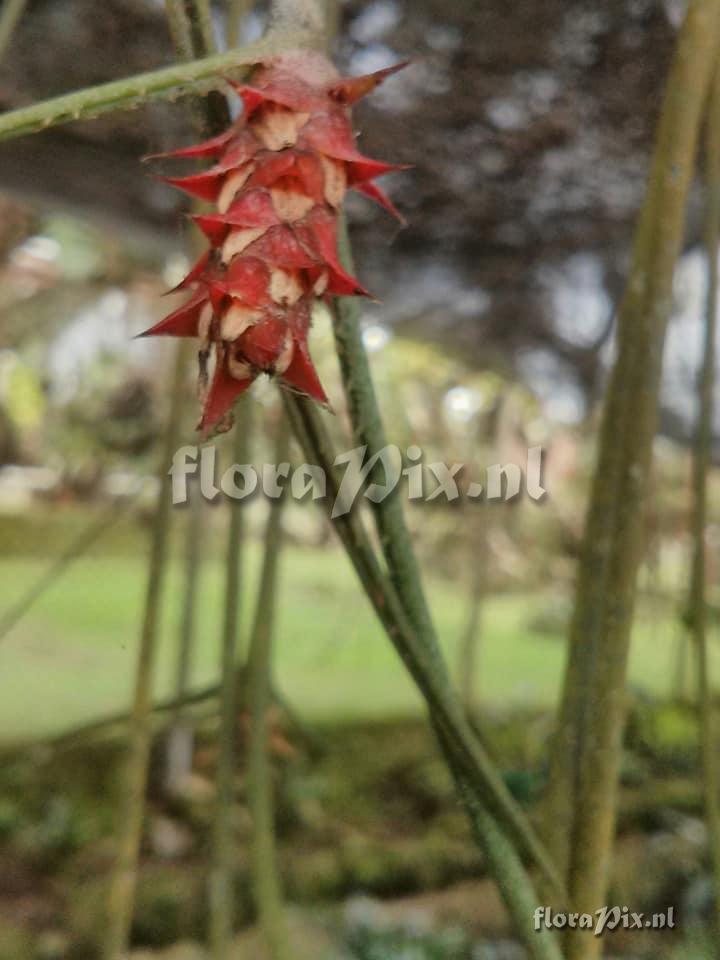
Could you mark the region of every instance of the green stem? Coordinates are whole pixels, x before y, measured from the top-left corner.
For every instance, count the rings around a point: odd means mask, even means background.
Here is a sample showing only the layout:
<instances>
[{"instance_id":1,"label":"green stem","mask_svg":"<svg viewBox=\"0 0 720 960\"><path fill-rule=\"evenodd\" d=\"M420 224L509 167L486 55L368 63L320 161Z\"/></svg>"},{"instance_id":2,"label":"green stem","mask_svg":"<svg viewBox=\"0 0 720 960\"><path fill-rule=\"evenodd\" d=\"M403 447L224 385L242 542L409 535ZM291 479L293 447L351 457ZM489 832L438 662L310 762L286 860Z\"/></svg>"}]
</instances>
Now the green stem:
<instances>
[{"instance_id":1,"label":"green stem","mask_svg":"<svg viewBox=\"0 0 720 960\"><path fill-rule=\"evenodd\" d=\"M288 960L292 955L285 922L282 892L278 866L274 821L274 796L271 767L268 752L268 715L271 702L272 647L276 602L278 565L282 536L281 516L284 496L271 501L264 539L265 549L256 609L248 657L248 698L251 722L248 763L249 799L253 823L253 880L259 921L271 960ZM277 435L274 464L287 460L289 438L287 417L281 412Z\"/></svg>"},{"instance_id":2,"label":"green stem","mask_svg":"<svg viewBox=\"0 0 720 960\"><path fill-rule=\"evenodd\" d=\"M458 792L468 815L474 835L487 860L488 871L495 881L511 917L515 931L527 948L528 956L536 960L562 960L562 955L555 936L544 929L536 930L534 924L535 911L539 905L539 900L513 844L472 788L456 763L451 750L446 755L457 786Z\"/></svg>"},{"instance_id":3,"label":"green stem","mask_svg":"<svg viewBox=\"0 0 720 960\"><path fill-rule=\"evenodd\" d=\"M202 50L204 54L211 54L217 51L213 26L211 9L209 0L187 0L191 11L190 19L195 35L195 45L197 50Z\"/></svg>"},{"instance_id":4,"label":"green stem","mask_svg":"<svg viewBox=\"0 0 720 960\"><path fill-rule=\"evenodd\" d=\"M202 560L202 546L205 516L203 506L204 502L199 489L191 491L188 512L185 551L185 577L179 633L180 638L176 677L176 695L180 700L188 692L192 670L192 652L196 630L196 619L200 568Z\"/></svg>"},{"instance_id":5,"label":"green stem","mask_svg":"<svg viewBox=\"0 0 720 960\"><path fill-rule=\"evenodd\" d=\"M209 934L210 950L213 960L230 960L235 919L235 899L234 880L236 853L233 842L233 827L236 715L236 680L240 601L242 589L242 546L244 539L244 516L242 502L232 502L231 507L226 563L225 601L220 662L220 718L216 775L216 798L213 825L209 888ZM191 53L206 54L215 48L209 7L205 0L182 0L186 22L189 27ZM239 405L233 439L233 461L241 463L247 462L249 455L249 437L251 426L251 407L246 403ZM208 133L216 134L230 122L226 100L222 98L215 102L207 98L204 111Z\"/></svg>"},{"instance_id":6,"label":"green stem","mask_svg":"<svg viewBox=\"0 0 720 960\"><path fill-rule=\"evenodd\" d=\"M145 609L136 670L136 682L130 726L130 735L116 859L109 890L107 923L103 954L105 960L122 960L127 952L137 878L151 733L152 692L157 646L158 624L169 553L169 535L172 512L171 479L168 466L179 444L188 356L187 344L183 343L178 347L171 393L170 412L159 463L159 489L152 531L152 543L145 602Z\"/></svg>"},{"instance_id":7,"label":"green stem","mask_svg":"<svg viewBox=\"0 0 720 960\"><path fill-rule=\"evenodd\" d=\"M271 0L271 30L285 30L292 26L299 27L308 34L308 39L305 44L296 43L296 46L317 46L325 48L327 43L327 36L325 30L326 0Z\"/></svg>"},{"instance_id":8,"label":"green stem","mask_svg":"<svg viewBox=\"0 0 720 960\"><path fill-rule=\"evenodd\" d=\"M478 693L476 687L476 678L481 637L482 612L487 572L485 560L488 548L487 534L483 523L478 523L471 541L472 551L468 564L471 571L469 582L467 619L460 639L458 671L461 699L467 714L472 722L477 720Z\"/></svg>"},{"instance_id":9,"label":"green stem","mask_svg":"<svg viewBox=\"0 0 720 960\"><path fill-rule=\"evenodd\" d=\"M190 493L185 542L185 566L181 612L178 630L178 649L175 682L175 699L178 705L173 711L166 746L166 788L170 794L177 793L191 769L193 746L193 724L183 713L182 704L189 691L196 631L198 589L202 559L203 501L199 489L193 488Z\"/></svg>"},{"instance_id":10,"label":"green stem","mask_svg":"<svg viewBox=\"0 0 720 960\"><path fill-rule=\"evenodd\" d=\"M715 378L716 342L718 300L718 258L720 238L720 65L718 63L708 109L705 150L707 203L705 212L704 243L707 261L707 283L703 359L697 386L698 408L693 465L693 505L691 527L693 546L689 598L689 616L690 630L696 651L698 707L703 767L703 792L713 878L715 905L716 956L720 956L720 796L716 753L717 749L707 631L708 620L706 575L707 479L711 463Z\"/></svg>"},{"instance_id":11,"label":"green stem","mask_svg":"<svg viewBox=\"0 0 720 960\"><path fill-rule=\"evenodd\" d=\"M178 347L174 380L171 396L171 410L163 450L160 490L153 532L153 548L150 562L146 610L137 669L136 689L131 723L127 785L123 822L117 861L111 883L107 934L105 942L104 960L120 960L127 952L137 880L139 854L142 832L145 792L152 731L152 684L156 654L158 621L168 557L168 542L172 507L171 478L167 465L171 462L179 441L185 377L189 348L188 344L182 342ZM171 20L171 31L182 44L185 26L176 3L168 0L167 10ZM179 47L176 51L179 58L193 52ZM190 66L182 63L180 69Z\"/></svg>"},{"instance_id":12,"label":"green stem","mask_svg":"<svg viewBox=\"0 0 720 960\"><path fill-rule=\"evenodd\" d=\"M178 58L189 62L193 57L193 45L190 22L187 15L184 0L165 0L165 11L173 45Z\"/></svg>"},{"instance_id":13,"label":"green stem","mask_svg":"<svg viewBox=\"0 0 720 960\"><path fill-rule=\"evenodd\" d=\"M532 882L524 870L517 851L488 807L486 785L480 788L477 779L469 779L456 758L457 750L453 733L435 711L430 711L439 740L469 815L473 829L487 857L490 871L496 879L514 923L533 958L560 957L555 940L547 931L535 932L527 906L537 901ZM462 707L452 687L423 589L421 574L405 519L399 489L373 506L374 518L392 584L415 633L415 646L421 646L426 664L454 716L462 717ZM386 438L359 324L359 309L356 300L346 298L338 301L334 327L338 355L356 444L366 445L369 457L386 447ZM502 803L503 823L511 817L514 825L521 825L524 843L530 843L548 875L552 876L553 868L520 810ZM340 248L345 265L352 271L353 267L349 241L343 224ZM496 783L501 781L490 760L483 754L483 766ZM479 756L483 749L475 741L474 753ZM468 727L465 734L470 741L475 740Z\"/></svg>"},{"instance_id":14,"label":"green stem","mask_svg":"<svg viewBox=\"0 0 720 960\"><path fill-rule=\"evenodd\" d=\"M471 730L457 697L452 694L433 657L419 639L392 584L380 566L367 533L354 510L346 515L335 518L333 524L381 623L427 702L435 722L443 730L456 755L455 759L476 792L485 802L526 856L539 867L549 886L557 889L558 883L554 868L520 808L510 794L493 764ZM323 467L328 481L328 511L338 495L339 481L334 463L335 451L315 405L303 398L285 395L284 400L294 430L310 461Z\"/></svg>"},{"instance_id":15,"label":"green stem","mask_svg":"<svg viewBox=\"0 0 720 960\"><path fill-rule=\"evenodd\" d=\"M114 731L110 728L127 726L131 716L126 712L118 712L59 734L46 741L46 745L56 750L66 750L90 741L108 738L122 738L124 731ZM151 720L153 733L166 729L178 712L198 707L219 698L221 688L219 682L209 686L187 692L182 696L161 700L153 704ZM320 754L324 748L324 740L302 723L296 709L277 689L272 689L273 700L292 728L295 737L306 745L309 754ZM217 717L219 713L219 702L198 715L203 719ZM238 681L236 672L236 689L243 689L244 675ZM18 749L27 749L24 745Z\"/></svg>"},{"instance_id":16,"label":"green stem","mask_svg":"<svg viewBox=\"0 0 720 960\"><path fill-rule=\"evenodd\" d=\"M383 554L387 560L390 578L444 684L451 684L441 652L423 588L421 573L404 517L399 485L382 502L371 504ZM384 448L387 442L359 323L360 308L356 298L338 298L334 319L334 332L337 352L352 425L354 444L367 445L367 455L372 456ZM346 225L343 219L340 233L339 250L341 259L349 270L353 271L354 267ZM383 468L378 463L373 478L382 483Z\"/></svg>"},{"instance_id":17,"label":"green stem","mask_svg":"<svg viewBox=\"0 0 720 960\"><path fill-rule=\"evenodd\" d=\"M56 125L76 120L92 118L121 110L131 109L157 100L174 99L184 94L203 93L223 86L222 76L232 76L241 68L251 66L269 57L312 41L313 33L299 29L273 30L260 40L246 46L192 61L184 62L124 79L106 83L54 98L29 107L22 108L0 115L0 140L35 133Z\"/></svg>"},{"instance_id":18,"label":"green stem","mask_svg":"<svg viewBox=\"0 0 720 960\"><path fill-rule=\"evenodd\" d=\"M227 0L226 33L226 38L227 46L231 47L237 44L240 38L242 25L246 16L249 12L253 5L253 0Z\"/></svg>"},{"instance_id":19,"label":"green stem","mask_svg":"<svg viewBox=\"0 0 720 960\"><path fill-rule=\"evenodd\" d=\"M15 29L27 5L27 0L5 0L0 11L0 60L4 57Z\"/></svg>"},{"instance_id":20,"label":"green stem","mask_svg":"<svg viewBox=\"0 0 720 960\"><path fill-rule=\"evenodd\" d=\"M673 274L682 241L688 191L692 181L700 122L715 65L720 33L720 0L694 0L689 7L668 80L647 192L637 229L629 278L619 312L617 358L608 387L580 564L560 720L551 760L551 776L546 798L548 832L556 862L568 872L572 911L592 913L605 903L616 815L618 777L624 720L625 682L638 569L643 547L645 514L665 332L672 305ZM568 960L591 960L600 954L601 940L571 929L567 937Z\"/></svg>"},{"instance_id":21,"label":"green stem","mask_svg":"<svg viewBox=\"0 0 720 960\"><path fill-rule=\"evenodd\" d=\"M210 886L210 947L213 960L229 960L234 924L234 867L237 855L233 842L232 820L234 792L236 719L236 675L240 600L242 584L241 562L244 533L244 505L242 501L233 501L230 506L231 511L226 562L225 606L222 638L219 747L216 775L217 794L213 830L212 859ZM238 405L237 421L233 435L233 463L248 463L251 406L246 402Z\"/></svg>"},{"instance_id":22,"label":"green stem","mask_svg":"<svg viewBox=\"0 0 720 960\"><path fill-rule=\"evenodd\" d=\"M332 43L339 34L341 26L342 19L341 0L325 0L326 8L326 34L328 51L331 49Z\"/></svg>"},{"instance_id":23,"label":"green stem","mask_svg":"<svg viewBox=\"0 0 720 960\"><path fill-rule=\"evenodd\" d=\"M120 520L125 518L129 509L135 502L140 492L139 487L120 503L114 502L108 507L85 529L76 538L59 557L52 562L47 569L17 600L0 618L0 642L2 642L10 631L14 629L52 585L109 530Z\"/></svg>"}]
</instances>

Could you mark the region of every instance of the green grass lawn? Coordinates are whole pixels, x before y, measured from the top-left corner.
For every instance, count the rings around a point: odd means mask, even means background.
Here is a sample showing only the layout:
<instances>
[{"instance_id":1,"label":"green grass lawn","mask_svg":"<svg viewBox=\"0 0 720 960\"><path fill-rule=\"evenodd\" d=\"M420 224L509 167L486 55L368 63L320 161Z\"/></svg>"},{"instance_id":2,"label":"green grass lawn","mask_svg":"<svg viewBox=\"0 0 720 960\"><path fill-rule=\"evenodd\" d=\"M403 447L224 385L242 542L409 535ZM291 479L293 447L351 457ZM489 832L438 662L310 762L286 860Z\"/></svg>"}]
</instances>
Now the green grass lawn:
<instances>
[{"instance_id":1,"label":"green grass lawn","mask_svg":"<svg viewBox=\"0 0 720 960\"><path fill-rule=\"evenodd\" d=\"M99 545L67 571L40 600L25 619L0 644L0 740L11 741L57 732L120 709L129 702L145 580L144 559L139 536L136 545ZM277 678L282 691L302 714L311 719L404 715L420 710L420 702L401 664L381 631L344 555L334 546L322 549L287 547L282 558L282 587L277 629ZM528 627L539 611L553 611L553 596L538 594L501 594L488 599L483 617L483 634L477 681L482 700L496 707L546 705L554 701L563 661L562 631L539 635ZM677 631L670 619L651 621L644 615L636 631L631 672L633 682L647 690L665 694L669 688ZM204 568L193 678L199 686L213 681L217 674L223 574L220 559L210 558ZM465 604L464 588L431 579L427 588L449 663L455 667ZM172 568L164 607L156 689L159 696L172 693L173 651L182 584L179 568ZM47 567L48 557L15 555L0 561L3 588L0 613ZM260 559L260 546L251 546L245 608L247 614Z\"/></svg>"}]
</instances>

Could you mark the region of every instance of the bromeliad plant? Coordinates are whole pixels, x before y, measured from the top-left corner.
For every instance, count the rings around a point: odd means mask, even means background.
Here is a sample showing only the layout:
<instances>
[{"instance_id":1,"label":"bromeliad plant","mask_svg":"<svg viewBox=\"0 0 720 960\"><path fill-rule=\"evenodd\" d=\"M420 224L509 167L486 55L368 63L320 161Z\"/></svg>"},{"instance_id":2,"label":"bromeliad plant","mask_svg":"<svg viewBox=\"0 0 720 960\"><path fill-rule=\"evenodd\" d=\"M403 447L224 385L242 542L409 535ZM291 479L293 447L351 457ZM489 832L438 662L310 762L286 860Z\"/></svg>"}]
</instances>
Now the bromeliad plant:
<instances>
[{"instance_id":1,"label":"bromeliad plant","mask_svg":"<svg viewBox=\"0 0 720 960\"><path fill-rule=\"evenodd\" d=\"M617 361L609 388L581 567L563 703L546 801L558 830L545 829L553 857L549 856L469 726L447 676L400 503L390 496L374 510L375 543L356 514L337 519L336 528L370 601L426 701L438 739L492 873L532 960L560 960L561 948L548 930L534 931L531 917L539 901L522 856L539 867L553 897L575 909L593 909L604 900L614 821L625 668L641 536L642 500L650 465L663 339L670 305L669 287L680 244L697 138L720 38L720 0L691 0L663 109L648 195L643 208L626 296L620 311ZM239 88L247 109L241 122L207 143L175 154L210 157L215 166L175 184L216 203L216 213L197 218L212 248L181 285L191 291L187 303L150 332L202 337L203 430L225 427L232 403L262 371L322 403L327 402L306 348L311 308L318 296L364 292L340 264L336 247L338 215L346 189L355 188L388 205L371 181L391 168L357 154L347 110L383 76L342 81L328 62L314 54L287 55L284 50L315 47L323 40L328 5L318 0L271 0L271 28L259 43L70 94L0 116L0 139L36 132L51 125L215 87L219 75L261 64L250 86ZM110 904L106 958L116 960L126 955L138 861L149 746L153 663L171 512L166 468L179 439L179 399L184 383L183 355L179 355L163 457L132 722L124 824ZM336 315L335 332L353 434L372 456L384 446L384 433L351 300L343 302ZM286 394L286 407L299 440L333 483L333 450L315 406ZM563 952L568 960L596 956L601 942L570 935ZM194 9L198 23L210 23L208 0L166 0L167 10ZM188 44L188 56L209 53L205 40ZM212 379L203 372L213 359Z\"/></svg>"},{"instance_id":2,"label":"bromeliad plant","mask_svg":"<svg viewBox=\"0 0 720 960\"><path fill-rule=\"evenodd\" d=\"M240 119L224 132L204 142L160 155L177 158L213 158L214 164L203 172L166 180L193 197L215 204L217 213L192 216L211 244L177 289L192 291L186 303L147 331L147 335L197 336L201 340L199 385L203 406L200 428L207 433L231 426L231 406L261 372L278 378L285 385L325 405L329 405L307 348L313 306L317 299L340 295L367 295L366 289L342 267L337 250L338 218L348 188L358 190L400 217L394 205L372 180L402 167L364 157L356 148L349 107L405 63L366 76L342 79L324 55L311 51L298 51L274 57L256 70L249 85L230 83L242 99L244 109ZM208 360L214 361L213 374L208 376Z\"/></svg>"},{"instance_id":3,"label":"bromeliad plant","mask_svg":"<svg viewBox=\"0 0 720 960\"><path fill-rule=\"evenodd\" d=\"M331 284L350 293L361 290L340 264L334 241L342 197L348 188L356 188L389 205L373 185L374 176L394 168L364 158L356 152L349 121L349 106L386 75L342 81L327 61L310 54L288 58L285 50L318 48L325 32L325 4L311 0L272 0L270 30L255 44L70 94L0 117L0 139L41 130L50 125L217 86L219 75L261 64L246 95L249 109L242 121L207 147L215 168L205 172L208 197L217 203L224 188L228 207L209 216L222 217L251 193L250 179L264 167L260 161L292 156L294 163L276 177L291 177L302 189L288 189L272 177L260 186L270 194L272 224L213 223L208 259L186 281L193 307L184 317L184 335L205 335L205 362L216 360L205 398L202 424L206 432L226 425L231 403L260 371L273 373L297 390L324 401L306 350L308 315L298 327L288 320L296 304L329 295ZM552 933L532 930L533 884L521 860L523 853L551 880L553 872L532 829L469 725L449 679L430 618L400 501L389 497L374 514L382 557L359 516L352 513L334 524L362 585L388 635L425 698L446 759L461 792L467 812L520 935L535 960L559 960ZM133 713L123 823L109 899L109 918L104 954L107 960L119 960L127 951L138 862L150 737L151 686L170 519L167 464L180 440L178 410L184 365L179 354L172 408L159 475L160 487ZM366 445L371 456L384 446L384 434L352 299L342 298L336 317L335 334L353 434ZM335 453L315 404L285 391L285 405L295 431L311 461L323 467L333 487ZM293 239L311 263L304 267L272 262L272 231ZM233 136L248 141L248 133L257 141L248 155L249 177L226 187L231 177L230 153ZM247 273L255 278L255 306L247 284L228 283L228 273L249 258L251 245L267 248ZM248 325L223 338L222 322L236 306L256 312ZM278 211L273 200L273 187L314 200L304 213L288 210L285 196ZM262 232L223 261L223 251L233 233L262 227ZM310 164L299 155L307 154L323 167L322 192L309 193ZM288 377L296 351L302 352L304 380L292 385ZM288 123L294 144L262 139L283 134L282 122ZM293 63L294 70L282 84L273 69ZM278 270L287 292L277 300L273 297L272 272L278 294ZM195 55L209 52L204 41L187 49ZM168 10L180 11L181 4L167 0ZM203 0L188 0L199 14ZM231 361L245 366L230 373ZM303 92L302 101L284 99Z\"/></svg>"}]
</instances>

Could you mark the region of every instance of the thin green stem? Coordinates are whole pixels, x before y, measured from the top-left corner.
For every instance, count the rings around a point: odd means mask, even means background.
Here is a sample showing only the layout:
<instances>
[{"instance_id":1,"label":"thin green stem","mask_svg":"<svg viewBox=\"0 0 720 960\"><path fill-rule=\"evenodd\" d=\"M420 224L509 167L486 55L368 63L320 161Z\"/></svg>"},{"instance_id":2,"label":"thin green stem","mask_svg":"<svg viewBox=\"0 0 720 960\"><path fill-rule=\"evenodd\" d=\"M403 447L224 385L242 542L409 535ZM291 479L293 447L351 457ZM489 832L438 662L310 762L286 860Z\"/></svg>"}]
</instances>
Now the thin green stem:
<instances>
[{"instance_id":1,"label":"thin green stem","mask_svg":"<svg viewBox=\"0 0 720 960\"><path fill-rule=\"evenodd\" d=\"M334 519L333 524L381 623L427 702L435 722L444 732L455 753L457 762L475 791L484 801L525 855L538 866L550 887L558 888L558 881L554 869L523 813L510 794L497 771L469 726L457 697L452 694L442 673L437 669L436 660L419 639L386 573L380 566L367 533L355 510ZM315 405L301 397L285 395L284 399L294 431L305 451L309 461L323 467L328 481L328 510L337 498L340 483L334 463L335 451Z\"/></svg>"},{"instance_id":2,"label":"thin green stem","mask_svg":"<svg viewBox=\"0 0 720 960\"><path fill-rule=\"evenodd\" d=\"M308 33L310 39L304 44L299 44L295 46L318 46L325 48L327 44L326 23L326 0L271 0L271 30L285 30L292 26L297 27Z\"/></svg>"},{"instance_id":3,"label":"thin green stem","mask_svg":"<svg viewBox=\"0 0 720 960\"><path fill-rule=\"evenodd\" d=\"M715 907L716 955L720 957L720 782L718 778L717 747L707 632L708 624L706 558L706 534L708 518L707 478L711 463L714 401L718 296L718 260L720 237L720 62L716 67L715 78L708 109L705 150L707 203L705 209L704 242L707 264L707 282L703 358L697 384L698 409L693 462L693 502L691 528L693 545L689 597L689 625L696 652L698 709L701 738L704 801L713 878Z\"/></svg>"},{"instance_id":4,"label":"thin green stem","mask_svg":"<svg viewBox=\"0 0 720 960\"><path fill-rule=\"evenodd\" d=\"M194 708L214 700L219 702L200 714L203 718L211 718L219 715L219 705L220 683L215 683L206 687L189 691L181 697L174 696L154 703L152 711L152 726L153 732L165 730L178 712ZM128 712L118 712L60 734L47 741L47 745L58 750L70 749L79 744L116 735L120 739L123 734L122 730L115 732L111 728L126 726L132 717ZM290 724L297 739L306 743L309 753L321 753L324 741L302 723L294 707L277 689L273 689L274 702ZM236 683L236 689L243 689L244 679L244 671L242 671L242 680Z\"/></svg>"},{"instance_id":5,"label":"thin green stem","mask_svg":"<svg viewBox=\"0 0 720 960\"><path fill-rule=\"evenodd\" d=\"M121 503L114 502L109 506L80 533L60 556L53 560L47 569L16 601L0 618L0 643L30 611L47 590L109 530L125 517L130 508L135 502L140 492L140 486Z\"/></svg>"},{"instance_id":6,"label":"thin green stem","mask_svg":"<svg viewBox=\"0 0 720 960\"><path fill-rule=\"evenodd\" d=\"M191 23L196 36L195 43L196 49L200 49L207 54L215 53L217 49L213 25L211 8L209 0L188 0L191 10Z\"/></svg>"},{"instance_id":7,"label":"thin green stem","mask_svg":"<svg viewBox=\"0 0 720 960\"><path fill-rule=\"evenodd\" d=\"M233 842L232 819L234 792L236 720L236 678L240 601L242 586L242 545L244 537L244 505L242 501L233 501L230 506L231 511L226 562L225 602L221 654L220 726L216 781L217 794L213 830L212 860L210 884L210 947L213 960L229 960L234 924L235 902L233 881L236 852ZM247 402L238 405L237 421L233 436L233 463L247 463L249 458L250 406Z\"/></svg>"},{"instance_id":8,"label":"thin green stem","mask_svg":"<svg viewBox=\"0 0 720 960\"><path fill-rule=\"evenodd\" d=\"M249 799L253 823L253 881L259 921L271 960L288 960L292 955L285 921L275 833L274 794L268 744L268 722L271 703L272 650L276 603L278 568L282 537L282 509L284 500L283 496L271 501L264 538L265 550L248 658L248 700L251 720L248 763ZM287 460L289 437L287 417L281 412L276 438L274 463L279 464Z\"/></svg>"},{"instance_id":9,"label":"thin green stem","mask_svg":"<svg viewBox=\"0 0 720 960\"><path fill-rule=\"evenodd\" d=\"M199 548L201 533L201 521L202 499L198 490L194 489L191 495L189 520L186 543L186 577L181 619L177 668L177 699L181 700L187 691L194 631L196 592L199 569ZM167 788L170 793L177 791L190 768L192 762L193 732L190 726L182 722L181 708L178 708L167 741ZM185 0L165 0L166 17L178 59L191 59L195 53L195 46L190 19ZM193 105L198 126L202 123L202 112L198 103Z\"/></svg>"},{"instance_id":10,"label":"thin green stem","mask_svg":"<svg viewBox=\"0 0 720 960\"><path fill-rule=\"evenodd\" d=\"M213 823L209 889L209 940L212 960L230 960L235 919L235 898L234 881L236 856L233 841L233 824L237 688L236 680L240 603L242 591L242 549L244 538L244 515L242 502L233 502L230 506L230 519L225 570L226 575L224 613L220 655L220 720L216 774L216 797ZM206 54L215 49L210 11L206 0L182 0L183 12L188 28L191 54ZM235 462L246 462L249 456L250 407L247 403L240 405L233 437L233 458ZM217 134L229 121L227 104L222 97L217 103L208 98L205 103L205 119L209 134Z\"/></svg>"},{"instance_id":11,"label":"thin green stem","mask_svg":"<svg viewBox=\"0 0 720 960\"><path fill-rule=\"evenodd\" d=\"M27 5L27 0L4 0L0 14L0 60L4 57L16 27Z\"/></svg>"},{"instance_id":12,"label":"thin green stem","mask_svg":"<svg viewBox=\"0 0 720 960\"><path fill-rule=\"evenodd\" d=\"M185 573L179 633L179 654L177 662L175 693L179 700L188 692L192 670L192 654L196 629L199 580L202 561L202 548L205 516L204 511L204 501L199 490L195 489L191 492L189 501L185 549Z\"/></svg>"},{"instance_id":13,"label":"thin green stem","mask_svg":"<svg viewBox=\"0 0 720 960\"><path fill-rule=\"evenodd\" d=\"M159 489L152 531L152 542L145 602L144 616L137 661L136 678L124 788L116 860L109 891L107 922L103 954L105 960L122 960L126 955L131 924L137 877L151 734L152 693L157 646L158 623L167 567L170 529L172 512L171 478L167 468L179 444L188 356L188 345L182 342L177 350L171 396L170 412L159 462Z\"/></svg>"},{"instance_id":14,"label":"thin green stem","mask_svg":"<svg viewBox=\"0 0 720 960\"><path fill-rule=\"evenodd\" d=\"M458 671L461 699L465 710L472 723L477 717L478 695L476 687L476 680L481 634L482 611L487 573L485 559L488 548L487 536L484 524L478 523L474 531L475 535L471 540L472 550L468 565L470 570L467 619L460 639Z\"/></svg>"},{"instance_id":15,"label":"thin green stem","mask_svg":"<svg viewBox=\"0 0 720 960\"><path fill-rule=\"evenodd\" d=\"M111 883L107 932L104 944L104 960L120 960L127 952L137 881L139 853L142 833L145 794L152 730L152 687L156 654L158 624L165 573L169 556L168 544L172 506L170 473L167 465L171 462L179 441L186 369L189 352L189 344L181 343L178 348L171 400L171 410L162 453L159 497L153 529L153 547L150 561L144 625L141 640L136 679L136 687L130 734L129 756L123 819L117 859ZM177 30L180 43L185 29L176 5L168 1L168 14L177 18L171 32ZM179 58L193 52L179 46L176 51Z\"/></svg>"},{"instance_id":16,"label":"thin green stem","mask_svg":"<svg viewBox=\"0 0 720 960\"><path fill-rule=\"evenodd\" d=\"M515 848L499 823L521 825L524 843L530 843L548 875L552 875L553 868L521 812L502 804L503 819L499 822L489 808L485 784L480 789L476 775L471 780L459 760L454 734L437 711L430 709L441 747L452 771L475 833L488 859L488 865L498 884L514 923L532 956L538 958L560 957L555 940L547 931L535 932L529 919L528 904L537 903L535 891ZM454 717L465 719L457 696L452 687L426 600L420 570L406 523L398 489L373 506L375 522L393 586L415 633L415 647L421 647L426 664ZM386 438L359 324L359 309L355 300L346 298L338 301L334 327L337 350L356 444L367 445L367 455L374 456L386 446ZM473 742L475 756L482 756L484 770L498 783L500 779L478 742ZM349 240L343 223L341 253L346 266L353 269ZM466 733L469 741L475 740L468 726Z\"/></svg>"},{"instance_id":17,"label":"thin green stem","mask_svg":"<svg viewBox=\"0 0 720 960\"><path fill-rule=\"evenodd\" d=\"M184 0L165 0L165 7L166 17L172 40L178 59L189 60L193 58L193 47L191 27L187 14Z\"/></svg>"},{"instance_id":18,"label":"thin green stem","mask_svg":"<svg viewBox=\"0 0 720 960\"><path fill-rule=\"evenodd\" d=\"M177 792L190 771L192 762L193 732L192 722L183 715L182 703L189 690L196 633L198 591L202 561L202 546L204 513L203 506L204 501L198 488L194 488L190 491L185 542L185 567L180 619L178 627L178 648L175 681L175 698L178 705L173 712L166 750L166 786L169 793Z\"/></svg>"},{"instance_id":19,"label":"thin green stem","mask_svg":"<svg viewBox=\"0 0 720 960\"><path fill-rule=\"evenodd\" d=\"M223 87L223 78L281 52L312 42L313 35L309 30L298 29L272 30L263 39L240 48L191 61L184 62L117 81L113 81L47 100L35 105L4 113L0 117L0 140L35 133L63 123L96 117L121 110L131 109L158 100L172 100L182 95L203 93Z\"/></svg>"},{"instance_id":20,"label":"thin green stem","mask_svg":"<svg viewBox=\"0 0 720 960\"><path fill-rule=\"evenodd\" d=\"M538 898L515 848L505 832L499 826L497 820L480 800L457 764L453 752L448 749L446 756L455 780L460 797L467 812L476 841L486 857L488 871L495 881L511 916L515 931L527 948L528 956L536 960L562 960L562 953L554 935L545 930L536 930L534 924L535 911L539 905Z\"/></svg>"},{"instance_id":21,"label":"thin green stem","mask_svg":"<svg viewBox=\"0 0 720 960\"><path fill-rule=\"evenodd\" d=\"M567 872L572 911L592 913L605 903L616 818L618 781L626 698L625 684L638 568L641 560L664 339L672 302L672 280L682 241L688 193L693 176L700 123L712 79L720 35L720 0L695 0L688 7L667 84L647 192L639 220L628 281L618 316L617 357L608 387L577 582L574 613L559 724L552 755L546 805L549 838L556 861ZM602 948L598 938L588 938L582 930L567 931L568 960L594 960Z\"/></svg>"},{"instance_id":22,"label":"thin green stem","mask_svg":"<svg viewBox=\"0 0 720 960\"><path fill-rule=\"evenodd\" d=\"M228 47L232 47L239 43L243 21L252 8L253 4L253 0L227 0L226 31L226 42Z\"/></svg>"},{"instance_id":23,"label":"thin green stem","mask_svg":"<svg viewBox=\"0 0 720 960\"><path fill-rule=\"evenodd\" d=\"M331 49L333 40L337 37L340 31L342 19L341 0L325 0L326 6L326 32L328 49Z\"/></svg>"},{"instance_id":24,"label":"thin green stem","mask_svg":"<svg viewBox=\"0 0 720 960\"><path fill-rule=\"evenodd\" d=\"M422 576L404 517L399 485L379 503L371 504L383 554L387 560L390 577L444 683L449 686L449 676L441 652L422 584ZM354 443L368 446L367 453L370 457L385 448L387 441L359 324L360 306L355 298L338 298L333 327L337 352L353 430ZM354 267L346 225L343 219L340 234L339 250L342 261L351 272ZM380 483L383 478L383 468L378 460L373 477Z\"/></svg>"}]
</instances>

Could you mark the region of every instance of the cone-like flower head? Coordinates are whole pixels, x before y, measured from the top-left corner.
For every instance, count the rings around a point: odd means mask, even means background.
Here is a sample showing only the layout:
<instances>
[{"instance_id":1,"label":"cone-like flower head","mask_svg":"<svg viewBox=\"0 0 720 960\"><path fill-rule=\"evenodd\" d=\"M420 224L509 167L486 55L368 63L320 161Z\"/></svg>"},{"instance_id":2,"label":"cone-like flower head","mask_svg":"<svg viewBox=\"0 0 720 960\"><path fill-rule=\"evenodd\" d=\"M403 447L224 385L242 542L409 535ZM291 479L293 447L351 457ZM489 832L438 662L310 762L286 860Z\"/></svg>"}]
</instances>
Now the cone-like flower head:
<instances>
[{"instance_id":1,"label":"cone-like flower head","mask_svg":"<svg viewBox=\"0 0 720 960\"><path fill-rule=\"evenodd\" d=\"M360 283L343 269L337 253L337 218L347 189L357 189L399 217L391 202L372 180L400 167L364 157L357 151L350 118L350 106L403 64L367 76L342 79L324 56L300 51L274 58L256 70L249 85L233 85L245 105L241 118L227 131L205 142L162 155L181 158L209 157L214 163L204 172L166 181L194 197L213 203L217 212L193 217L211 245L177 288L191 291L185 304L148 330L146 334L200 337L202 412L199 428L208 433L227 424L234 401L261 372L278 377L287 385L325 405L329 404L309 354L307 341L314 300L331 295L368 295ZM206 371L209 356L214 356L214 369L208 385Z\"/></svg>"}]
</instances>

